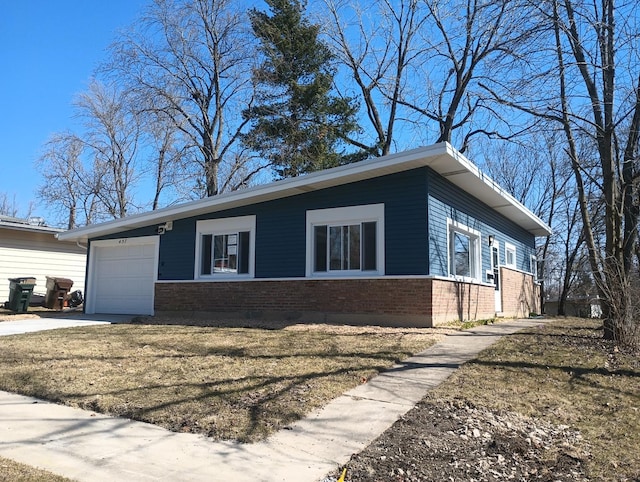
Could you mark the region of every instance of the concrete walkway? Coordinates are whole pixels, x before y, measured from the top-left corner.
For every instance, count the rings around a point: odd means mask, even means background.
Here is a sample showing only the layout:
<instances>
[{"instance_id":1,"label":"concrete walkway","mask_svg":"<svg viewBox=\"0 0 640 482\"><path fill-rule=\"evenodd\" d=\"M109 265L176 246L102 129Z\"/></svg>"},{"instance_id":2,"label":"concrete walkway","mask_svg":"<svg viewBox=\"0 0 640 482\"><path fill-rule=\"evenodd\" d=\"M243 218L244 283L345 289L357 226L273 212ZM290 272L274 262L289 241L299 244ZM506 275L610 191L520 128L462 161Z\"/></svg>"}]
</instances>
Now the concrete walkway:
<instances>
[{"instance_id":1,"label":"concrete walkway","mask_svg":"<svg viewBox=\"0 0 640 482\"><path fill-rule=\"evenodd\" d=\"M0 455L82 481L252 481L317 481L348 461L351 455L360 451L423 398L427 391L439 385L461 365L502 337L524 328L541 324L544 320L518 320L483 326L448 336L441 342L335 399L322 409L262 442L250 445L227 442L213 442L200 435L173 433L152 425L61 406L0 391Z\"/></svg>"}]
</instances>

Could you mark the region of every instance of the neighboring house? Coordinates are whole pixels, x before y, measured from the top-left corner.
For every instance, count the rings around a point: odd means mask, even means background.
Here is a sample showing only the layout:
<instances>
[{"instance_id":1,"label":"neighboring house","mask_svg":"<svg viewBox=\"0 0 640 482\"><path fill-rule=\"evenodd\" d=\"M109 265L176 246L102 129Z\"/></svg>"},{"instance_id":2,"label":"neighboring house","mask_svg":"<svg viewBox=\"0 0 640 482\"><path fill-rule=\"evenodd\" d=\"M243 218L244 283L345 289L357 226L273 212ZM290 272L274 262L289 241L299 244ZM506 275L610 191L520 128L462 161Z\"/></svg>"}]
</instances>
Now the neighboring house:
<instances>
[{"instance_id":1,"label":"neighboring house","mask_svg":"<svg viewBox=\"0 0 640 482\"><path fill-rule=\"evenodd\" d=\"M31 277L37 278L33 293L45 295L46 291L46 277L68 278L74 281L72 290L80 289L84 292L84 286L87 252L74 241L61 242L56 239L56 235L64 230L41 225L43 220L38 219L26 220L0 215L0 302L9 300L10 283L8 278Z\"/></svg>"},{"instance_id":2,"label":"neighboring house","mask_svg":"<svg viewBox=\"0 0 640 482\"><path fill-rule=\"evenodd\" d=\"M487 319L496 315L523 316L540 312L539 289L536 280L535 237L550 235L550 228L447 143L381 157L129 217L58 234L61 240L89 243L86 312L149 314L162 311L205 311L221 316L265 317L276 316L292 320L361 322L427 326L457 319Z\"/></svg>"},{"instance_id":3,"label":"neighboring house","mask_svg":"<svg viewBox=\"0 0 640 482\"><path fill-rule=\"evenodd\" d=\"M565 301L564 314L566 316L574 316L586 318L602 318L602 309L599 297L598 296L592 297L584 297L569 298ZM558 312L559 304L558 300L546 300L544 308L546 314L552 316L557 316Z\"/></svg>"}]
</instances>

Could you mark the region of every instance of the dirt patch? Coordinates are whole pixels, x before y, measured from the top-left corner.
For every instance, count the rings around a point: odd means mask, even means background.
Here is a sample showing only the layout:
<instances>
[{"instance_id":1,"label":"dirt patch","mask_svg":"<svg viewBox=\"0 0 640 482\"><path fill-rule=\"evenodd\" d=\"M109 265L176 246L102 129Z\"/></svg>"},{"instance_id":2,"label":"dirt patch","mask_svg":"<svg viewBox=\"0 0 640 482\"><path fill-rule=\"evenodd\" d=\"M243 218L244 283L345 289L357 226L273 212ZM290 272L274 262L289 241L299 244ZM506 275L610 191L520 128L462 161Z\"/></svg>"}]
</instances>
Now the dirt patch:
<instances>
[{"instance_id":1,"label":"dirt patch","mask_svg":"<svg viewBox=\"0 0 640 482\"><path fill-rule=\"evenodd\" d=\"M354 481L485 481L508 480L575 481L586 481L584 462L590 457L581 435L565 426L556 426L511 412L499 413L475 406L465 400L447 401L427 397L366 449L352 458L347 465L347 480Z\"/></svg>"}]
</instances>

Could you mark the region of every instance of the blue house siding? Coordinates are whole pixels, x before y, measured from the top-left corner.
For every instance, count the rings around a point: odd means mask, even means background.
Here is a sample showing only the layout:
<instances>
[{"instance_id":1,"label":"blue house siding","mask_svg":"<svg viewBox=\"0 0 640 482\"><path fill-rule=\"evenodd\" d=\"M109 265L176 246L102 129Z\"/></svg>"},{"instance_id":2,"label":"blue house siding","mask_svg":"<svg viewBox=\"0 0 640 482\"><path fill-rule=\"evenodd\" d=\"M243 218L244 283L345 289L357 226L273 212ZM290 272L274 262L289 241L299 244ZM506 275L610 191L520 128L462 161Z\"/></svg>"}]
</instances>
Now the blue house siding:
<instances>
[{"instance_id":1,"label":"blue house siding","mask_svg":"<svg viewBox=\"0 0 640 482\"><path fill-rule=\"evenodd\" d=\"M173 229L160 236L160 250L158 266L158 279L165 279L186 280L193 279L195 264L195 250L194 233L196 229L196 223L194 218L189 218L173 221Z\"/></svg>"},{"instance_id":2,"label":"blue house siding","mask_svg":"<svg viewBox=\"0 0 640 482\"><path fill-rule=\"evenodd\" d=\"M530 272L529 259L535 252L535 239L533 235L468 194L428 167L426 167L297 195L276 200L174 221L172 230L160 236L158 280L194 280L196 221L252 215L256 215L255 278L305 278L306 250L306 212L310 210L379 203L385 203L385 274L390 275L448 275L447 217L481 232L482 275L490 266L490 251L487 245L487 236L492 233L500 244L500 264L505 264L505 241L516 246L517 269ZM156 235L157 224L150 226L98 238L110 239Z\"/></svg>"},{"instance_id":3,"label":"blue house siding","mask_svg":"<svg viewBox=\"0 0 640 482\"><path fill-rule=\"evenodd\" d=\"M530 233L456 186L434 171L430 171L428 185L429 254L430 274L444 276L448 275L447 217L480 232L482 236L481 243L482 271L483 277L486 270L490 268L490 251L488 247L488 235L492 234L500 244L500 262L503 266L505 262L504 242L508 242L516 246L517 268L527 272L530 272L529 261L530 255L535 254L535 237Z\"/></svg>"},{"instance_id":4,"label":"blue house siding","mask_svg":"<svg viewBox=\"0 0 640 482\"><path fill-rule=\"evenodd\" d=\"M252 215L256 217L255 278L305 278L306 252L306 212L310 210L380 203L385 203L385 272L389 275L428 275L427 236L427 167L412 170L297 195L276 200L174 221L172 230L160 236L159 280L194 280L196 222L200 220L225 218ZM147 227L123 232L101 238L106 239L155 235L157 224Z\"/></svg>"}]
</instances>

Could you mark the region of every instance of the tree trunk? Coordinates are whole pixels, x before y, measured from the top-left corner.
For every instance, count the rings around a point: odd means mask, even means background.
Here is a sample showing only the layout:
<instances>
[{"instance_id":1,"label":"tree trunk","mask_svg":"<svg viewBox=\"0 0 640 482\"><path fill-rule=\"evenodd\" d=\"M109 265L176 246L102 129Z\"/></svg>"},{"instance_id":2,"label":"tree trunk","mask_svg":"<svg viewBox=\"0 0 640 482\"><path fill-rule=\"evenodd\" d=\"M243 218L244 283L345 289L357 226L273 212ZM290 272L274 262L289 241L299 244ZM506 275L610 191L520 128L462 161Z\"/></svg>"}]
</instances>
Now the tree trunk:
<instances>
[{"instance_id":1,"label":"tree trunk","mask_svg":"<svg viewBox=\"0 0 640 482\"><path fill-rule=\"evenodd\" d=\"M76 208L75 201L71 206L69 210L68 225L68 230L74 229L76 226Z\"/></svg>"}]
</instances>

